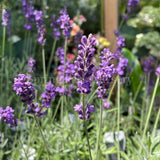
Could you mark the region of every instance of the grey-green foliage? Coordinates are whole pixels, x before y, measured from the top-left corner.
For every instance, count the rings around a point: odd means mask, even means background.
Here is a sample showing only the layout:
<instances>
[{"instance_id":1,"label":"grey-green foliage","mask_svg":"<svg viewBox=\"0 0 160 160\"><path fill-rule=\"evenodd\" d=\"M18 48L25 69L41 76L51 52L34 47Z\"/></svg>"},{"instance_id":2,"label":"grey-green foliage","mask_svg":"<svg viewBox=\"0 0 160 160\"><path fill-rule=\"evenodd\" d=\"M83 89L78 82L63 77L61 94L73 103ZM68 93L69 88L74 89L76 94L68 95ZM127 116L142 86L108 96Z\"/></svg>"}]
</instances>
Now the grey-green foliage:
<instances>
[{"instance_id":1,"label":"grey-green foliage","mask_svg":"<svg viewBox=\"0 0 160 160\"><path fill-rule=\"evenodd\" d=\"M149 32L145 34L140 34L136 36L136 40L135 45L136 48L140 47L144 47L150 50L151 51L151 55L152 54L155 56L159 56L158 53L160 50L160 34L156 31L152 31L154 32Z\"/></svg>"},{"instance_id":2,"label":"grey-green foliage","mask_svg":"<svg viewBox=\"0 0 160 160\"><path fill-rule=\"evenodd\" d=\"M139 13L137 17L135 18L130 19L128 22L129 25L137 28L138 26L138 28L145 27L160 27L160 8L158 8L151 6L146 6L144 7L143 7L141 11Z\"/></svg>"}]
</instances>

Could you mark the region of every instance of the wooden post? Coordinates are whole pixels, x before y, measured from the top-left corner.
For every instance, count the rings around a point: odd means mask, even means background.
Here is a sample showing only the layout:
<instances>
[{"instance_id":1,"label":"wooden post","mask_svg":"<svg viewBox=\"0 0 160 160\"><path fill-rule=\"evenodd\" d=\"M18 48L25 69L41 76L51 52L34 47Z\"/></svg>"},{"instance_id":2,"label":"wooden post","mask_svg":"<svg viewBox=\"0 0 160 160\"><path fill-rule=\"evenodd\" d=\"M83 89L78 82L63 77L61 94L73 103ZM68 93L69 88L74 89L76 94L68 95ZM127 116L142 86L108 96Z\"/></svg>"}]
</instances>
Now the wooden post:
<instances>
[{"instance_id":1,"label":"wooden post","mask_svg":"<svg viewBox=\"0 0 160 160\"><path fill-rule=\"evenodd\" d=\"M114 30L116 30L118 26L118 0L104 0L104 12L105 16L104 17L105 25L104 29L105 27L105 35L108 40L110 43L110 49L112 52L115 51L116 47L116 38L114 34Z\"/></svg>"}]
</instances>

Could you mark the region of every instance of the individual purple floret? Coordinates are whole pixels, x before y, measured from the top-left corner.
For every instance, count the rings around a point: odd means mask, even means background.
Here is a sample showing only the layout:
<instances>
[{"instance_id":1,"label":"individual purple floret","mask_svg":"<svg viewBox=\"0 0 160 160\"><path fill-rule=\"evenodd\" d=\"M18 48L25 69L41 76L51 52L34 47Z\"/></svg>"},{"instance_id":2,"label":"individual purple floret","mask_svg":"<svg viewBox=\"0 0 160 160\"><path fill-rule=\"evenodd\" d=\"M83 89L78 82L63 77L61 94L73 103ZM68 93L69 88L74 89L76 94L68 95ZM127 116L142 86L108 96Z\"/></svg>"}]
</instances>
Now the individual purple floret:
<instances>
[{"instance_id":1,"label":"individual purple floret","mask_svg":"<svg viewBox=\"0 0 160 160\"><path fill-rule=\"evenodd\" d=\"M127 67L128 63L128 59L126 58L121 57L121 58L117 67L116 70L119 75L124 75L124 69Z\"/></svg>"},{"instance_id":2,"label":"individual purple floret","mask_svg":"<svg viewBox=\"0 0 160 160\"><path fill-rule=\"evenodd\" d=\"M148 59L144 62L144 66L143 70L145 74L147 74L151 73L154 69L155 59L152 57L151 57L147 58Z\"/></svg>"},{"instance_id":3,"label":"individual purple floret","mask_svg":"<svg viewBox=\"0 0 160 160\"><path fill-rule=\"evenodd\" d=\"M57 21L60 25L61 30L62 28L62 32L65 37L69 37L70 36L70 32L71 28L72 27L70 22L70 18L67 12L67 9L62 9L60 12L60 16L58 20Z\"/></svg>"},{"instance_id":4,"label":"individual purple floret","mask_svg":"<svg viewBox=\"0 0 160 160\"><path fill-rule=\"evenodd\" d=\"M30 58L28 62L28 69L27 67L28 72L34 72L35 66L36 61L31 57Z\"/></svg>"},{"instance_id":5,"label":"individual purple floret","mask_svg":"<svg viewBox=\"0 0 160 160\"><path fill-rule=\"evenodd\" d=\"M107 99L103 99L103 108L105 109L109 109L111 106L110 102L107 101Z\"/></svg>"},{"instance_id":6,"label":"individual purple floret","mask_svg":"<svg viewBox=\"0 0 160 160\"><path fill-rule=\"evenodd\" d=\"M56 89L52 83L50 82L48 82L46 87L46 91L44 93L43 92L41 96L42 98L42 106L46 108L49 108L51 104L52 99L54 99L56 95L56 91L55 93Z\"/></svg>"},{"instance_id":7,"label":"individual purple floret","mask_svg":"<svg viewBox=\"0 0 160 160\"><path fill-rule=\"evenodd\" d=\"M13 90L15 90L17 95L23 98L20 100L24 103L30 104L33 103L35 96L35 89L32 84L33 83L26 81L28 80L26 76L27 75L21 74L20 75L19 73L18 78L14 78L14 83Z\"/></svg>"},{"instance_id":8,"label":"individual purple floret","mask_svg":"<svg viewBox=\"0 0 160 160\"><path fill-rule=\"evenodd\" d=\"M14 111L11 107L7 106L6 109L0 108L0 120L4 119L2 120L11 126L10 127L18 126L17 125L18 120L16 120L14 114L13 115Z\"/></svg>"},{"instance_id":9,"label":"individual purple floret","mask_svg":"<svg viewBox=\"0 0 160 160\"><path fill-rule=\"evenodd\" d=\"M38 41L41 45L45 45L46 39L45 40L46 30L44 21L42 17L43 13L44 12L35 10L34 12L36 23L38 35Z\"/></svg>"},{"instance_id":10,"label":"individual purple floret","mask_svg":"<svg viewBox=\"0 0 160 160\"><path fill-rule=\"evenodd\" d=\"M74 64L75 64L75 68L77 71L75 75L75 76L78 80L78 85L77 92L83 94L89 94L91 91L91 82L92 82L91 78L93 74L94 64L93 66L92 61L94 54L95 50L96 42L95 38L94 38L91 33L88 37L88 39L86 36L82 36L81 40L81 44L77 47L79 48L78 55L77 59Z\"/></svg>"},{"instance_id":11,"label":"individual purple floret","mask_svg":"<svg viewBox=\"0 0 160 160\"><path fill-rule=\"evenodd\" d=\"M56 19L56 15L52 15L52 21L50 25L52 28L53 26L53 37L55 40L59 40L60 34L59 27L59 23Z\"/></svg>"},{"instance_id":12,"label":"individual purple floret","mask_svg":"<svg viewBox=\"0 0 160 160\"><path fill-rule=\"evenodd\" d=\"M27 22L24 26L25 29L27 30L31 30L32 28L32 23L35 21L34 16L34 7L32 6L32 2L31 0L28 4L27 1L28 0L22 0L22 4L23 12L27 20Z\"/></svg>"},{"instance_id":13,"label":"individual purple floret","mask_svg":"<svg viewBox=\"0 0 160 160\"><path fill-rule=\"evenodd\" d=\"M97 82L98 88L97 93L99 98L107 98L106 92L109 87L112 80L113 75L117 72L116 71L114 67L114 64L111 64L110 59L111 61L114 57L114 54L109 51L108 49L104 49L101 53L100 60L101 58L101 64L100 62L99 68L96 73L95 76L95 78Z\"/></svg>"},{"instance_id":14,"label":"individual purple floret","mask_svg":"<svg viewBox=\"0 0 160 160\"><path fill-rule=\"evenodd\" d=\"M87 109L85 113L85 116L83 110L82 102L80 105L76 104L76 107L75 105L74 110L79 112L79 117L80 119L84 119L84 115L86 120L88 120L90 117L91 112L95 112L94 107L94 106L89 104L88 102L87 107Z\"/></svg>"},{"instance_id":15,"label":"individual purple floret","mask_svg":"<svg viewBox=\"0 0 160 160\"><path fill-rule=\"evenodd\" d=\"M156 69L155 74L158 76L160 76L160 64Z\"/></svg>"}]
</instances>

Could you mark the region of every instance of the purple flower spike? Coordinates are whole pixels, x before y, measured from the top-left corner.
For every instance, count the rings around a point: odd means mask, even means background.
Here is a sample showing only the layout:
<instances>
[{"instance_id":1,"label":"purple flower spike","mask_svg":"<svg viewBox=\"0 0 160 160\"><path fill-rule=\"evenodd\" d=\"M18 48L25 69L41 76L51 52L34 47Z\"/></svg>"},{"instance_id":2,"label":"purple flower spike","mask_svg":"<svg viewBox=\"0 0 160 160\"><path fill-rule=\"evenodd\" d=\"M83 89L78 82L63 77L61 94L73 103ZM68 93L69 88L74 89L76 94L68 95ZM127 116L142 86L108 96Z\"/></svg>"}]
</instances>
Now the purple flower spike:
<instances>
[{"instance_id":1,"label":"purple flower spike","mask_svg":"<svg viewBox=\"0 0 160 160\"><path fill-rule=\"evenodd\" d=\"M42 93L41 98L42 96L42 106L46 108L49 108L51 104L52 99L54 99L56 95L56 91L55 93L56 89L52 83L50 82L48 82L46 88L46 92Z\"/></svg>"},{"instance_id":2,"label":"purple flower spike","mask_svg":"<svg viewBox=\"0 0 160 160\"><path fill-rule=\"evenodd\" d=\"M35 98L35 89L32 84L33 83L28 82L27 80L27 76L23 74L19 74L18 77L19 78L14 78L14 83L13 90L15 90L17 95L23 98L20 100L24 103L30 104L33 103L33 102Z\"/></svg>"},{"instance_id":3,"label":"purple flower spike","mask_svg":"<svg viewBox=\"0 0 160 160\"><path fill-rule=\"evenodd\" d=\"M28 69L27 67L28 72L34 72L35 66L36 61L31 57L30 58L28 62Z\"/></svg>"},{"instance_id":4,"label":"purple flower spike","mask_svg":"<svg viewBox=\"0 0 160 160\"><path fill-rule=\"evenodd\" d=\"M107 99L103 99L103 107L104 109L108 109L112 106L111 105L108 101L107 103Z\"/></svg>"},{"instance_id":5,"label":"purple flower spike","mask_svg":"<svg viewBox=\"0 0 160 160\"><path fill-rule=\"evenodd\" d=\"M25 29L27 30L31 30L32 28L32 23L35 21L34 16L34 7L32 6L32 2L31 0L28 4L26 0L22 0L22 4L23 12L27 20L27 22L24 26Z\"/></svg>"},{"instance_id":6,"label":"purple flower spike","mask_svg":"<svg viewBox=\"0 0 160 160\"><path fill-rule=\"evenodd\" d=\"M94 106L89 104L88 102L87 106L86 115L86 120L88 120L90 118L91 112L95 112Z\"/></svg>"},{"instance_id":7,"label":"purple flower spike","mask_svg":"<svg viewBox=\"0 0 160 160\"><path fill-rule=\"evenodd\" d=\"M9 15L7 10L3 9L2 12L2 24L3 26L7 26L9 21Z\"/></svg>"},{"instance_id":8,"label":"purple flower spike","mask_svg":"<svg viewBox=\"0 0 160 160\"><path fill-rule=\"evenodd\" d=\"M129 0L128 3L128 7L135 8L139 5L139 1L141 0Z\"/></svg>"},{"instance_id":9,"label":"purple flower spike","mask_svg":"<svg viewBox=\"0 0 160 160\"><path fill-rule=\"evenodd\" d=\"M81 119L85 118L83 116L82 103L80 105L76 104L76 107L75 105L74 110L79 112L79 118Z\"/></svg>"},{"instance_id":10,"label":"purple flower spike","mask_svg":"<svg viewBox=\"0 0 160 160\"><path fill-rule=\"evenodd\" d=\"M46 30L43 18L42 19L43 13L44 12L35 10L34 12L36 23L38 35L38 41L41 45L45 45L46 39L44 38L46 34Z\"/></svg>"},{"instance_id":11,"label":"purple flower spike","mask_svg":"<svg viewBox=\"0 0 160 160\"><path fill-rule=\"evenodd\" d=\"M160 76L160 65L159 65L156 70L155 74L158 76Z\"/></svg>"},{"instance_id":12,"label":"purple flower spike","mask_svg":"<svg viewBox=\"0 0 160 160\"><path fill-rule=\"evenodd\" d=\"M116 71L114 67L114 64L111 64L110 61L111 60L114 58L114 54L109 51L108 49L104 49L101 53L100 59L101 59L100 67L99 68L96 72L95 76L96 82L97 80L98 89L97 93L99 98L107 98L106 92L109 87L112 80L113 75L117 72Z\"/></svg>"},{"instance_id":13,"label":"purple flower spike","mask_svg":"<svg viewBox=\"0 0 160 160\"><path fill-rule=\"evenodd\" d=\"M53 36L55 40L59 40L60 35L59 26L59 22L57 22L56 17L56 15L52 15L52 24L51 22L50 26L53 27Z\"/></svg>"},{"instance_id":14,"label":"purple flower spike","mask_svg":"<svg viewBox=\"0 0 160 160\"><path fill-rule=\"evenodd\" d=\"M75 76L78 80L78 85L77 92L83 94L89 94L91 90L92 74L93 76L94 67L96 67L92 64L92 60L94 55L95 50L96 42L95 38L90 34L88 37L88 39L86 36L82 36L81 40L81 44L77 47L79 48L78 54L79 54L76 61L74 62L75 64L75 68L77 71L75 75Z\"/></svg>"},{"instance_id":15,"label":"purple flower spike","mask_svg":"<svg viewBox=\"0 0 160 160\"><path fill-rule=\"evenodd\" d=\"M128 59L122 57L120 60L119 65L118 63L117 69L116 69L119 75L124 75L124 69L127 67L128 63Z\"/></svg>"},{"instance_id":16,"label":"purple flower spike","mask_svg":"<svg viewBox=\"0 0 160 160\"><path fill-rule=\"evenodd\" d=\"M143 70L145 74L147 74L151 73L154 69L155 59L152 57L150 57L144 62L144 66Z\"/></svg>"},{"instance_id":17,"label":"purple flower spike","mask_svg":"<svg viewBox=\"0 0 160 160\"><path fill-rule=\"evenodd\" d=\"M57 21L58 24L60 24L60 28L64 31L62 31L64 36L67 37L71 36L70 35L70 31L71 27L72 27L70 22L70 18L67 12L67 9L64 9L60 11L60 16L58 20Z\"/></svg>"},{"instance_id":18,"label":"purple flower spike","mask_svg":"<svg viewBox=\"0 0 160 160\"><path fill-rule=\"evenodd\" d=\"M12 127L17 126L18 120L16 120L13 113L14 113L14 111L11 107L7 106L6 109L0 108L0 120L4 119L2 120L11 126L9 127Z\"/></svg>"}]
</instances>

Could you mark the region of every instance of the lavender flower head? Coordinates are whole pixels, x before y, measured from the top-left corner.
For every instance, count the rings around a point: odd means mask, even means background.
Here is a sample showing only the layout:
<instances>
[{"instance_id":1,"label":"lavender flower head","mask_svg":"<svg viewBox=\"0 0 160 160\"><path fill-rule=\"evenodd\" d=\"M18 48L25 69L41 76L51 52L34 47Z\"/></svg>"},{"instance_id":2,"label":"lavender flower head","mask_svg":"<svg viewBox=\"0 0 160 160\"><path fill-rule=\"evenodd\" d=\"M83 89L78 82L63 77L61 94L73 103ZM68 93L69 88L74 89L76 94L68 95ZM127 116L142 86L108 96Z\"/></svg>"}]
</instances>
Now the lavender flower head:
<instances>
[{"instance_id":1,"label":"lavender flower head","mask_svg":"<svg viewBox=\"0 0 160 160\"><path fill-rule=\"evenodd\" d=\"M91 78L93 74L94 65L91 63L94 55L96 43L96 39L90 34L88 37L88 39L86 36L82 36L81 40L81 44L77 47L79 48L77 60L75 62L75 68L77 71L75 75L75 76L78 80L78 85L77 92L83 94L89 94L91 91Z\"/></svg>"},{"instance_id":2,"label":"lavender flower head","mask_svg":"<svg viewBox=\"0 0 160 160\"><path fill-rule=\"evenodd\" d=\"M41 11L39 11L35 10L34 12L36 23L38 35L38 41L41 45L45 45L46 39L44 38L46 33L46 30L44 21L42 17L43 16L43 12Z\"/></svg>"},{"instance_id":3,"label":"lavender flower head","mask_svg":"<svg viewBox=\"0 0 160 160\"><path fill-rule=\"evenodd\" d=\"M30 109L26 110L26 113L30 114L34 114L36 116L41 117L39 118L43 117L44 114L46 114L46 110L42 110L44 109L40 107L38 107L38 103L35 104L31 103L33 104L29 104L28 107Z\"/></svg>"},{"instance_id":4,"label":"lavender flower head","mask_svg":"<svg viewBox=\"0 0 160 160\"><path fill-rule=\"evenodd\" d=\"M3 9L2 12L2 24L3 26L7 26L9 21L9 16L10 18L9 12L5 9Z\"/></svg>"},{"instance_id":5,"label":"lavender flower head","mask_svg":"<svg viewBox=\"0 0 160 160\"><path fill-rule=\"evenodd\" d=\"M94 106L89 104L88 102L87 107L85 114L83 111L83 109L82 102L80 105L76 104L76 106L74 108L75 111L78 111L79 115L79 118L83 120L84 120L84 116L85 116L85 120L88 120L90 117L91 112L95 112L94 107Z\"/></svg>"},{"instance_id":6,"label":"lavender flower head","mask_svg":"<svg viewBox=\"0 0 160 160\"><path fill-rule=\"evenodd\" d=\"M132 8L136 8L139 4L139 1L141 0L128 0L128 7Z\"/></svg>"},{"instance_id":7,"label":"lavender flower head","mask_svg":"<svg viewBox=\"0 0 160 160\"><path fill-rule=\"evenodd\" d=\"M156 69L155 75L156 74L158 76L160 76L160 64Z\"/></svg>"},{"instance_id":8,"label":"lavender flower head","mask_svg":"<svg viewBox=\"0 0 160 160\"><path fill-rule=\"evenodd\" d=\"M59 23L56 19L56 15L52 15L52 24L51 22L50 26L53 27L53 36L55 40L59 40L60 34L59 27Z\"/></svg>"},{"instance_id":9,"label":"lavender flower head","mask_svg":"<svg viewBox=\"0 0 160 160\"><path fill-rule=\"evenodd\" d=\"M9 127L12 127L17 126L17 122L18 122L15 118L13 112L14 114L14 111L11 107L7 106L6 109L0 108L0 120L4 119L2 120L11 126Z\"/></svg>"},{"instance_id":10,"label":"lavender flower head","mask_svg":"<svg viewBox=\"0 0 160 160\"><path fill-rule=\"evenodd\" d=\"M111 106L110 102L107 101L107 99L103 99L103 108L105 109L109 109Z\"/></svg>"},{"instance_id":11,"label":"lavender flower head","mask_svg":"<svg viewBox=\"0 0 160 160\"><path fill-rule=\"evenodd\" d=\"M51 104L52 99L54 99L56 95L56 91L55 93L56 88L54 86L51 82L48 82L46 87L46 91L44 93L43 92L41 96L42 98L42 106L46 108L49 108Z\"/></svg>"},{"instance_id":12,"label":"lavender flower head","mask_svg":"<svg viewBox=\"0 0 160 160\"><path fill-rule=\"evenodd\" d=\"M155 59L153 57L149 57L144 63L144 67L143 70L145 74L148 74L152 72L154 68Z\"/></svg>"},{"instance_id":13,"label":"lavender flower head","mask_svg":"<svg viewBox=\"0 0 160 160\"><path fill-rule=\"evenodd\" d=\"M27 20L27 22L24 26L25 29L27 30L31 30L32 29L32 25L31 24L35 21L34 16L34 7L32 6L32 2L31 0L28 4L26 0L22 0L23 13L24 13Z\"/></svg>"},{"instance_id":14,"label":"lavender flower head","mask_svg":"<svg viewBox=\"0 0 160 160\"><path fill-rule=\"evenodd\" d=\"M34 72L35 66L36 61L31 57L30 58L28 62L28 69L27 67L28 72Z\"/></svg>"},{"instance_id":15,"label":"lavender flower head","mask_svg":"<svg viewBox=\"0 0 160 160\"><path fill-rule=\"evenodd\" d=\"M60 12L60 16L58 20L57 19L57 23L61 24L60 25L61 30L62 28L62 32L65 37L69 37L70 35L70 30L72 26L70 22L70 18L67 12L67 9L62 9Z\"/></svg>"},{"instance_id":16,"label":"lavender flower head","mask_svg":"<svg viewBox=\"0 0 160 160\"><path fill-rule=\"evenodd\" d=\"M117 67L116 70L119 75L124 75L124 69L127 67L128 63L128 59L126 58L121 57L121 58Z\"/></svg>"},{"instance_id":17,"label":"lavender flower head","mask_svg":"<svg viewBox=\"0 0 160 160\"><path fill-rule=\"evenodd\" d=\"M20 100L24 103L30 104L33 103L35 96L35 89L32 84L33 83L26 81L28 80L26 75L22 74L20 74L19 73L18 78L14 78L14 83L13 90L15 90L17 95L21 97L22 99Z\"/></svg>"},{"instance_id":18,"label":"lavender flower head","mask_svg":"<svg viewBox=\"0 0 160 160\"><path fill-rule=\"evenodd\" d=\"M109 87L112 80L113 75L117 72L116 71L114 67L114 64L111 64L110 59L111 61L114 57L114 54L109 51L108 49L104 49L101 53L100 60L101 58L101 62L99 66L100 66L96 72L95 76L96 82L97 80L98 89L97 93L99 98L107 98L106 92Z\"/></svg>"}]
</instances>

